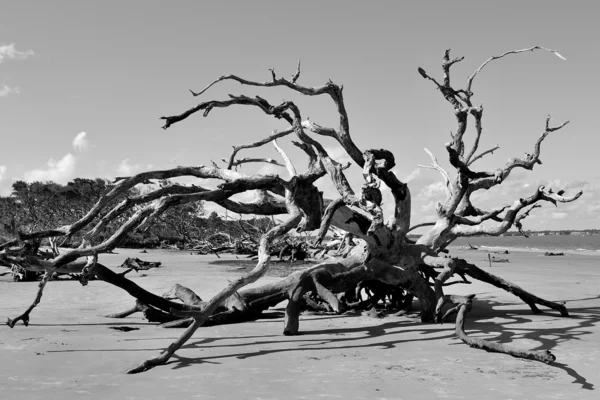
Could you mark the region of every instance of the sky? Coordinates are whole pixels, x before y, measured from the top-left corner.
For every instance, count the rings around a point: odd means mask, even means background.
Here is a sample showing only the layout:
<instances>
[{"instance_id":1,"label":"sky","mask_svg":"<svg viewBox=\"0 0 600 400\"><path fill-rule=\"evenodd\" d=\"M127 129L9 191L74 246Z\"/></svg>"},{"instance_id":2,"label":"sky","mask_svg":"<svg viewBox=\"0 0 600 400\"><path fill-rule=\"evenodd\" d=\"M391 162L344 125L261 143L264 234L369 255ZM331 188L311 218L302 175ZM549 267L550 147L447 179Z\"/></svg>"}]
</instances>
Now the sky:
<instances>
[{"instance_id":1,"label":"sky","mask_svg":"<svg viewBox=\"0 0 600 400\"><path fill-rule=\"evenodd\" d=\"M444 146L455 126L452 109L432 85L416 72L419 66L439 79L444 49L451 48L453 56L465 56L465 60L453 67L453 83L463 87L467 77L487 58L508 51L537 45L558 50L567 61L547 52L528 52L491 62L474 81L475 101L484 105L483 133L480 150L499 145L501 149L473 165L480 170L496 170L510 158L531 152L549 114L557 125L569 119L567 127L550 135L542 144L541 164L532 171L517 171L501 186L474 196L476 206L486 209L510 204L520 197L530 196L539 184L585 193L578 201L557 207L547 203L526 220L525 229L600 229L600 145L596 117L599 107L600 26L597 22L600 5L593 1L414 2L394 1L353 2L343 1L229 1L209 2L187 1L63 1L41 2L0 0L0 195L9 195L14 180L67 182L75 177L110 178L130 175L144 170L172 168L181 165L209 165L229 156L232 145L255 141L287 126L251 107L214 110L207 119L198 114L163 131L160 116L178 114L202 101L227 98L228 94L260 95L273 103L291 99L299 105L302 115L324 126L336 126L337 114L329 97L308 98L282 89L253 89L231 82L220 83L198 98L192 97L188 89L197 91L219 76L230 72L257 81L270 80L270 67L280 75L291 77L300 58L302 65L300 85L318 86L330 79L343 86L353 139L360 148L387 148L395 154L399 178L408 181L413 200L412 223L434 221L436 203L444 197L439 173L417 166L431 162L423 148L429 149L450 170ZM279 141L301 171L306 162L286 138ZM278 173L287 178L287 172L273 165L243 166L245 172ZM247 151L240 156L279 157L271 145L257 151ZM332 140L322 140L333 157L343 162L346 156ZM359 168L348 169L349 180L358 192L362 179ZM332 184L319 182L327 197L336 197ZM385 196L384 211L391 207L390 196ZM211 188L216 182L200 182ZM465 140L474 138L472 129Z\"/></svg>"}]
</instances>

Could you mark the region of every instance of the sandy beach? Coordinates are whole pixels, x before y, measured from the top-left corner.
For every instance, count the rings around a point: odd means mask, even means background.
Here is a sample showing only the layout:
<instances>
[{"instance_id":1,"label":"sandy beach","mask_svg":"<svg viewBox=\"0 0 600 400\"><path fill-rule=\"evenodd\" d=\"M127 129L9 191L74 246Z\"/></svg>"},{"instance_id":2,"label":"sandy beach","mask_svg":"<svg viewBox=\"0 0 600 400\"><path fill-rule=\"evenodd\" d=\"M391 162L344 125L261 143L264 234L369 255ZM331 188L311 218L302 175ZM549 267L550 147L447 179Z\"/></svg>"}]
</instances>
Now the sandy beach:
<instances>
[{"instance_id":1,"label":"sandy beach","mask_svg":"<svg viewBox=\"0 0 600 400\"><path fill-rule=\"evenodd\" d=\"M482 283L449 286L447 293L478 295L465 327L470 335L529 349L550 349L558 360L550 365L472 349L455 338L453 322L442 325L422 324L416 315L375 319L364 316L303 315L300 327L302 335L292 337L282 336L284 304L269 312L272 318L248 323L202 328L168 364L138 375L126 375L124 370L156 354L180 334L182 330L164 329L146 322L138 314L122 320L110 319L101 316L128 309L134 302L124 291L95 280L85 287L74 281L50 282L39 307L32 313L30 326L0 327L0 399L72 399L84 397L90 399L317 399L427 399L438 398L469 399L597 399L596 387L600 384L600 278L599 257L569 254L562 257L544 257L542 253L513 251L508 255L496 255L511 261L488 267L487 252L454 249L453 255L463 257L543 298L566 302L572 318L562 318L553 310L533 316L528 307L511 294ZM191 255L185 252L150 251L142 256L138 250L117 249L117 254L102 255L101 262L110 267L118 266L126 257L137 256L149 261L163 261L165 268L130 276L136 283L156 293L162 293L175 283L185 284L206 300L237 275L224 267L208 264L217 257ZM35 296L36 283L12 283L4 279L0 284L0 314L14 317L26 308ZM138 329L125 332L110 328L124 326ZM278 279L267 276L258 283Z\"/></svg>"}]
</instances>

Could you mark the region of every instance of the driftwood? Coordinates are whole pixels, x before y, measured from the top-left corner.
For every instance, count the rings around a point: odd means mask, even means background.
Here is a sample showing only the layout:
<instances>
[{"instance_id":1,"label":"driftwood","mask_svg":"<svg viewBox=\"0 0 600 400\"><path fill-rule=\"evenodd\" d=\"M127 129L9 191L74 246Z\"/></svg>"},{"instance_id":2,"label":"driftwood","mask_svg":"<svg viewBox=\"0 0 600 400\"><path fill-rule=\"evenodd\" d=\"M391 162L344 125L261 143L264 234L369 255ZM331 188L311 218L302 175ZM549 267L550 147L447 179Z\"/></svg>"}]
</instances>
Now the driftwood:
<instances>
[{"instance_id":1,"label":"driftwood","mask_svg":"<svg viewBox=\"0 0 600 400\"><path fill-rule=\"evenodd\" d=\"M127 258L122 264L119 268L126 268L126 270L121 274L124 275L131 271L139 272L141 270L148 270L154 268L158 268L161 266L161 262L150 262L144 261L138 258Z\"/></svg>"},{"instance_id":2,"label":"driftwood","mask_svg":"<svg viewBox=\"0 0 600 400\"><path fill-rule=\"evenodd\" d=\"M456 126L445 148L452 173L445 170L432 152L426 150L431 162L427 167L440 172L446 197L437 206L437 221L416 226L428 226L427 231L414 242L407 235L411 228L411 195L409 186L395 175L395 155L387 149L359 148L353 140L342 86L330 81L315 87L300 85L300 64L291 78L278 77L273 69L269 81L254 81L234 75L223 75L192 95L203 96L212 87L224 81L234 81L246 88L280 88L304 96L324 96L331 100L337 115L336 128L326 127L304 118L298 106L290 100L275 104L260 96L232 95L225 99L204 101L178 114L162 117L165 130L198 113L207 116L215 109L249 107L290 125L285 129L252 143L235 146L224 167L218 165L185 167L142 172L133 176L117 178L113 187L80 219L68 225L38 232L24 233L13 230L14 239L0 245L0 265L18 267L45 274L34 301L24 314L8 321L12 328L19 319L28 324L30 312L40 300L45 286L56 273L79 273L83 285L93 276L128 292L138 303L118 316L140 311L165 324L190 324L180 336L156 357L143 361L128 373L137 373L164 364L206 323L254 317L272 305L287 299L283 332L290 335L299 333L299 315L309 302L340 313L349 306L340 296L365 287L371 297L354 301L360 304L387 302L407 308L414 297L419 303L421 322L433 322L440 301L446 301L444 290L454 275L462 276L462 283L468 283L467 276L493 285L516 295L529 305L533 312L540 312L537 305L548 307L568 316L565 305L540 298L459 258L444 257L449 245L458 238L484 235L499 236L514 227L523 232L522 222L541 202L566 203L578 200L582 192L570 195L540 185L530 195L489 210L480 209L471 202L475 193L501 185L516 168L530 170L540 163L541 143L552 133L563 129L569 121L552 126L550 116L546 119L543 131L524 158L512 158L495 170L476 170L473 163L499 148L478 149L483 130L483 107L473 103L473 81L487 64L502 57L532 51L557 51L536 47L511 51L487 60L468 78L463 89L451 82L451 67L464 58L450 58L450 50L444 52L439 79L419 67L417 72L441 94L450 107ZM241 245L244 249L251 248L257 259L253 270L233 281L212 298L204 303L187 288L176 302L148 292L121 274L117 274L97 262L99 255L114 250L131 232L144 229L169 208L199 201L213 202L235 213L282 216L268 230ZM307 246L324 254L331 250L323 242L326 233L332 226L344 233L332 258L306 270L296 272L277 282L250 289L245 287L268 272L270 256L283 253L281 247L288 234L316 231L317 239ZM236 158L242 149L259 147L293 134L294 144L307 156L308 166L303 172L296 168L280 145L275 145L287 173L276 175L245 174L239 170L250 160ZM139 195L126 197L128 191L140 184L183 176L217 180L221 182L214 190L196 186L170 185ZM348 166L338 163L317 139L322 135L334 140L362 172L363 184L359 189L352 188L346 176ZM50 257L41 255L34 243L45 238L69 238L75 234L82 234L82 246L59 253L57 246ZM332 182L340 197L326 200L314 183L325 176ZM199 246L197 252L218 254L217 247L234 245L231 240L222 242ZM231 201L232 196L250 191L258 194L253 202ZM102 236L110 224L119 221L126 211L131 213L109 237ZM471 300L457 299L459 316L464 317ZM382 184L393 196L389 209L383 206ZM470 142L464 139L471 123L475 137ZM382 290L373 281L390 285ZM250 161L274 163L267 158ZM126 199L114 205L124 194Z\"/></svg>"},{"instance_id":3,"label":"driftwood","mask_svg":"<svg viewBox=\"0 0 600 400\"><path fill-rule=\"evenodd\" d=\"M525 350L516 348L511 346L482 339L469 337L464 329L466 315L472 308L472 301L475 295L466 296L446 295L440 298L436 310L436 320L441 323L450 315L456 313L455 331L457 336L466 344L473 348L485 350L489 352L494 352L508 354L514 357L529 359L543 362L549 364L557 358L548 350ZM448 303L455 306L447 310L443 317L441 314L443 306Z\"/></svg>"}]
</instances>

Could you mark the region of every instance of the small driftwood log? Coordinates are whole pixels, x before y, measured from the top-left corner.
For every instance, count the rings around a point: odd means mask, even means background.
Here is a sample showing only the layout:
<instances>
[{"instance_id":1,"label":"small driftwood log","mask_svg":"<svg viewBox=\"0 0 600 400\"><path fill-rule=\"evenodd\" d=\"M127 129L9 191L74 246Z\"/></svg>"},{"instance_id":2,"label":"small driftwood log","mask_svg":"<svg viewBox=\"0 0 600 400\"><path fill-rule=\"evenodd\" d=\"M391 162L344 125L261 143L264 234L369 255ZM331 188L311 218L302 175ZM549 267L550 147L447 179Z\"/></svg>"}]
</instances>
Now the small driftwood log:
<instances>
[{"instance_id":1,"label":"small driftwood log","mask_svg":"<svg viewBox=\"0 0 600 400\"><path fill-rule=\"evenodd\" d=\"M436 321L440 323L444 322L447 317L455 313L457 314L455 325L455 331L457 336L466 344L473 348L485 350L489 352L494 352L507 354L514 357L534 360L543 362L550 365L556 358L549 350L525 350L516 348L511 346L482 339L469 337L464 329L466 315L472 308L472 301L475 295L464 296L450 295L444 295L439 300L436 309ZM455 307L448 309L442 317L442 309L445 304L451 304Z\"/></svg>"}]
</instances>

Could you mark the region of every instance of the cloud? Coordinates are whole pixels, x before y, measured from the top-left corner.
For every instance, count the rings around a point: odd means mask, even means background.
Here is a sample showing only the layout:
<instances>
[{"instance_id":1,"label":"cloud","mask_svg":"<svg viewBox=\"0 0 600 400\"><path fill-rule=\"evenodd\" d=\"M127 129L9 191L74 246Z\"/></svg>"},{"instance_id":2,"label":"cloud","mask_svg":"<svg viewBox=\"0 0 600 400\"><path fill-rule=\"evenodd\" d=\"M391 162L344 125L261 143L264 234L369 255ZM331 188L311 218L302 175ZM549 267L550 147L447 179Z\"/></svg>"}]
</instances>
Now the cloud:
<instances>
[{"instance_id":1,"label":"cloud","mask_svg":"<svg viewBox=\"0 0 600 400\"><path fill-rule=\"evenodd\" d=\"M3 165L0 165L0 181L2 181L3 180L7 170L7 167Z\"/></svg>"},{"instance_id":2,"label":"cloud","mask_svg":"<svg viewBox=\"0 0 600 400\"><path fill-rule=\"evenodd\" d=\"M567 217L568 215L567 213L561 212L553 212L551 216L553 220L554 219L556 220L560 219L563 219Z\"/></svg>"},{"instance_id":3,"label":"cloud","mask_svg":"<svg viewBox=\"0 0 600 400\"><path fill-rule=\"evenodd\" d=\"M24 175L24 180L28 182L41 181L43 182L48 181L53 181L61 184L65 184L71 180L74 174L76 163L76 158L73 154L69 153L58 161L51 159L47 162L48 168L46 169L38 169L27 172Z\"/></svg>"},{"instance_id":4,"label":"cloud","mask_svg":"<svg viewBox=\"0 0 600 400\"><path fill-rule=\"evenodd\" d=\"M126 176L130 176L132 175L141 168L140 164L131 164L130 160L128 159L123 159L119 164L117 168L117 172L119 175Z\"/></svg>"},{"instance_id":5,"label":"cloud","mask_svg":"<svg viewBox=\"0 0 600 400\"><path fill-rule=\"evenodd\" d=\"M117 173L121 176L131 176L139 172L144 168L147 170L152 170L153 166L152 164L140 165L142 164L132 164L130 159L123 159L117 167Z\"/></svg>"},{"instance_id":6,"label":"cloud","mask_svg":"<svg viewBox=\"0 0 600 400\"><path fill-rule=\"evenodd\" d=\"M434 198L437 199L442 199L445 192L445 183L440 181L431 184L422 189L418 196L424 199L429 200Z\"/></svg>"},{"instance_id":7,"label":"cloud","mask_svg":"<svg viewBox=\"0 0 600 400\"><path fill-rule=\"evenodd\" d=\"M82 151L88 149L89 147L89 141L86 136L87 136L86 132L83 131L78 134L77 134L73 140L72 144L74 149L78 151Z\"/></svg>"},{"instance_id":8,"label":"cloud","mask_svg":"<svg viewBox=\"0 0 600 400\"><path fill-rule=\"evenodd\" d=\"M265 163L267 164L262 164L256 173L262 175L278 175L286 179L290 177L286 169L279 166L273 165L275 164Z\"/></svg>"},{"instance_id":9,"label":"cloud","mask_svg":"<svg viewBox=\"0 0 600 400\"><path fill-rule=\"evenodd\" d=\"M2 84L4 85L0 86L0 97L5 97L11 94L19 94L20 92L20 88L18 87L11 87L5 84Z\"/></svg>"},{"instance_id":10,"label":"cloud","mask_svg":"<svg viewBox=\"0 0 600 400\"><path fill-rule=\"evenodd\" d=\"M24 59L35 54L32 50L23 51L19 51L15 49L15 44L13 43L8 45L0 45L0 63L4 62L5 59L12 59L17 60Z\"/></svg>"}]
</instances>

